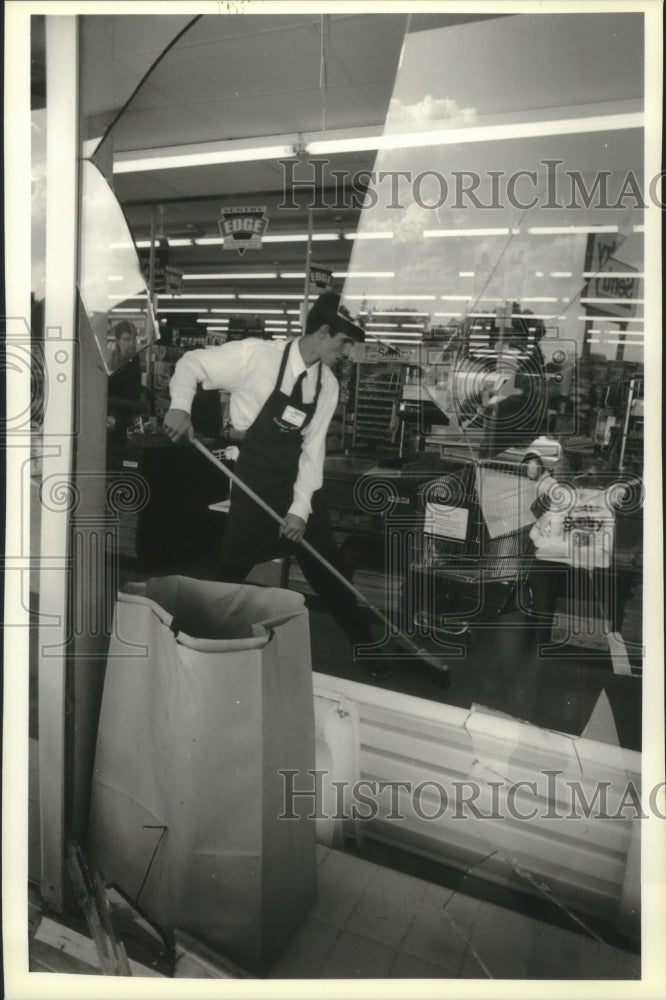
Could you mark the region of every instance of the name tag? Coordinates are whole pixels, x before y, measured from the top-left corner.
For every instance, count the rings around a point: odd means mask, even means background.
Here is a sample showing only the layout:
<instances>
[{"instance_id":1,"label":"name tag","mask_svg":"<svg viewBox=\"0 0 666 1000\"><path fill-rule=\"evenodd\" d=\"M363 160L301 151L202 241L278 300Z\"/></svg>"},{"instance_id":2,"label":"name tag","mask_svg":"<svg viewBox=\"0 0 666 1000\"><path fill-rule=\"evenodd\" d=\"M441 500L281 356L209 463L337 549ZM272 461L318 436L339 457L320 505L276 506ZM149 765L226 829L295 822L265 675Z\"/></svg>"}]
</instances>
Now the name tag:
<instances>
[{"instance_id":1,"label":"name tag","mask_svg":"<svg viewBox=\"0 0 666 1000\"><path fill-rule=\"evenodd\" d=\"M306 415L304 412L290 405L288 405L283 412L281 419L295 427L300 427L303 425Z\"/></svg>"}]
</instances>

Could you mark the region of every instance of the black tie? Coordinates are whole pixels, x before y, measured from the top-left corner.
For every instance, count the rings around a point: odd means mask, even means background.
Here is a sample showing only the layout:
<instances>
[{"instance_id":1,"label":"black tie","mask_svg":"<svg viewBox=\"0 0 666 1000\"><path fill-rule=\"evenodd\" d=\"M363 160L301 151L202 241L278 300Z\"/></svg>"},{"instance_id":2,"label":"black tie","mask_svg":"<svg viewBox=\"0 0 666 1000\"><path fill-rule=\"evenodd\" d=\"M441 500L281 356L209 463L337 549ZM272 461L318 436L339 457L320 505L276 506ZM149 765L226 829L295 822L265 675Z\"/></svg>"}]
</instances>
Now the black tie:
<instances>
[{"instance_id":1,"label":"black tie","mask_svg":"<svg viewBox=\"0 0 666 1000\"><path fill-rule=\"evenodd\" d=\"M294 384L291 396L291 401L293 405L298 406L303 405L303 397L302 392L303 382L306 376L307 372L305 369L297 378Z\"/></svg>"}]
</instances>

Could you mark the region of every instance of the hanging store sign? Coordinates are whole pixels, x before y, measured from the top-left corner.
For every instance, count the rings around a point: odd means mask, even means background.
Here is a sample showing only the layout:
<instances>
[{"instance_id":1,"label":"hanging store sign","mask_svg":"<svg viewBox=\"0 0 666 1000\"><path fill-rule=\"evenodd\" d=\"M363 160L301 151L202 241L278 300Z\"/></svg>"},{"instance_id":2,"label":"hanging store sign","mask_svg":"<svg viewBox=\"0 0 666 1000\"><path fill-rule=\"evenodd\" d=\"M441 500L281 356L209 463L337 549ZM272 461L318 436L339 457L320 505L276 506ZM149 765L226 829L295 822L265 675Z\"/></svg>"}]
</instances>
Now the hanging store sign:
<instances>
[{"instance_id":1,"label":"hanging store sign","mask_svg":"<svg viewBox=\"0 0 666 1000\"><path fill-rule=\"evenodd\" d=\"M634 316L636 312L636 305L640 292L640 279L637 269L618 260L614 255L617 245L617 238L603 234L594 233L588 235L588 245L586 253L586 271L596 272L586 285L583 303L588 310L594 314L598 312L621 319Z\"/></svg>"},{"instance_id":2,"label":"hanging store sign","mask_svg":"<svg viewBox=\"0 0 666 1000\"><path fill-rule=\"evenodd\" d=\"M183 283L183 272L175 268L168 266L163 266L156 262L153 271L152 291L159 293L168 293L177 294L182 291ZM150 272L149 262L145 261L141 264L147 283L149 282Z\"/></svg>"},{"instance_id":3,"label":"hanging store sign","mask_svg":"<svg viewBox=\"0 0 666 1000\"><path fill-rule=\"evenodd\" d=\"M606 262L603 273L591 280L589 286L591 297L601 300L593 304L600 312L620 318L636 315L636 300L639 296L640 278L631 276L633 272L637 274L637 269L621 262L614 257L610 257Z\"/></svg>"},{"instance_id":4,"label":"hanging store sign","mask_svg":"<svg viewBox=\"0 0 666 1000\"><path fill-rule=\"evenodd\" d=\"M312 264L310 268L310 283L316 287L323 290L330 289L333 287L333 273L332 269L321 265Z\"/></svg>"},{"instance_id":5,"label":"hanging store sign","mask_svg":"<svg viewBox=\"0 0 666 1000\"><path fill-rule=\"evenodd\" d=\"M163 293L178 293L182 290L183 278L183 272L176 268L169 266L169 247L167 239L163 237L158 237L155 242L155 249L153 259L152 292ZM138 252L142 270L147 284L150 284L150 248L142 248Z\"/></svg>"},{"instance_id":6,"label":"hanging store sign","mask_svg":"<svg viewBox=\"0 0 666 1000\"><path fill-rule=\"evenodd\" d=\"M255 207L222 208L221 217L218 221L218 227L224 241L223 250L236 250L242 256L247 249L260 249L263 236L266 230L268 223L265 206Z\"/></svg>"},{"instance_id":7,"label":"hanging store sign","mask_svg":"<svg viewBox=\"0 0 666 1000\"><path fill-rule=\"evenodd\" d=\"M182 291L183 283L183 272L173 267L166 267L164 270L164 291L176 294Z\"/></svg>"}]
</instances>

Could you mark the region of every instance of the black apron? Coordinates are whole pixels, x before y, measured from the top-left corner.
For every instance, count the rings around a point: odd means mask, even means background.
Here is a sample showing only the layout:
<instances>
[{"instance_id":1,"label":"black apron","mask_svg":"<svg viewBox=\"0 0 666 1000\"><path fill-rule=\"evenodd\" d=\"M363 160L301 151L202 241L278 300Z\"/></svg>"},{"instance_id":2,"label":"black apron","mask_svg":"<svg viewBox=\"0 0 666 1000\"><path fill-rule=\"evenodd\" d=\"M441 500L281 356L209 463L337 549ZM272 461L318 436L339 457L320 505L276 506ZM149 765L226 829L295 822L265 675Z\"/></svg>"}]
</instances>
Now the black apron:
<instances>
[{"instance_id":1,"label":"black apron","mask_svg":"<svg viewBox=\"0 0 666 1000\"><path fill-rule=\"evenodd\" d=\"M312 420L321 390L322 374L320 362L314 400L305 405L300 398L300 379L296 381L291 394L286 394L281 388L290 351L298 348L293 340L284 351L275 387L243 438L235 471L239 478L271 506L281 517L285 516L293 501L293 488L297 478L304 430ZM267 547L277 544L279 525L235 484L231 491L231 507L226 524L223 545L223 561L235 564L259 561L272 556Z\"/></svg>"}]
</instances>

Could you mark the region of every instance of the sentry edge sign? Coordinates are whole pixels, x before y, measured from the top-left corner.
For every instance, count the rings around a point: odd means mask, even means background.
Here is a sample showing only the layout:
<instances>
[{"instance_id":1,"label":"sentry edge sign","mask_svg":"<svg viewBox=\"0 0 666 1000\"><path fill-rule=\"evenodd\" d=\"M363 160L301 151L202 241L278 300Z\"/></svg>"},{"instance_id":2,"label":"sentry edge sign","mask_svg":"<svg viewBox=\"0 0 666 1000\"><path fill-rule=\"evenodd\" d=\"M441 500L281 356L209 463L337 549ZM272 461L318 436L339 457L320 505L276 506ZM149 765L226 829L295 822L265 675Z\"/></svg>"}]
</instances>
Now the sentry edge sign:
<instances>
[{"instance_id":1,"label":"sentry edge sign","mask_svg":"<svg viewBox=\"0 0 666 1000\"><path fill-rule=\"evenodd\" d=\"M222 208L221 217L218 221L218 227L223 239L223 250L237 250L240 255L244 254L247 249L260 249L263 236L266 230L268 223L265 206L252 207Z\"/></svg>"}]
</instances>

